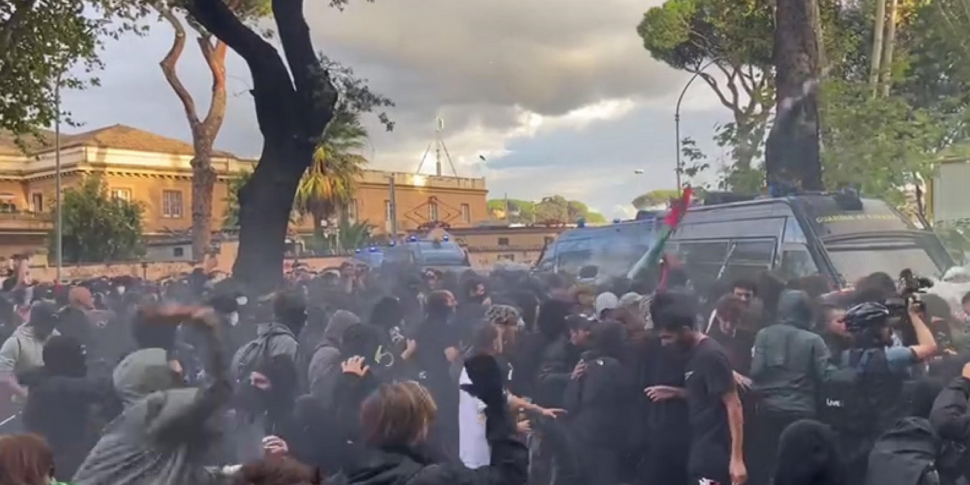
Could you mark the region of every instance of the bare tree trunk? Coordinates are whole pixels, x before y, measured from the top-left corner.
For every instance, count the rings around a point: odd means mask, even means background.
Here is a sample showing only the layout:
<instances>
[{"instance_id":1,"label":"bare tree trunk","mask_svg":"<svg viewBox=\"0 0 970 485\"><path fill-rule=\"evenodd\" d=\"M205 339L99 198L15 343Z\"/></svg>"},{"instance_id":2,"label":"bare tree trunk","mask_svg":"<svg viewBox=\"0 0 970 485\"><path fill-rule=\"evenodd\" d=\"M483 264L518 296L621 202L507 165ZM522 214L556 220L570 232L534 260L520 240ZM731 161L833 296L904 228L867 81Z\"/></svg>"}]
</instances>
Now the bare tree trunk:
<instances>
[{"instance_id":1,"label":"bare tree trunk","mask_svg":"<svg viewBox=\"0 0 970 485\"><path fill-rule=\"evenodd\" d=\"M892 82L892 70L894 50L896 38L896 26L898 15L898 0L887 0L890 2L889 7L888 22L886 26L886 34L882 54L880 76L879 80L882 96L887 97L890 93Z\"/></svg>"},{"instance_id":2,"label":"bare tree trunk","mask_svg":"<svg viewBox=\"0 0 970 485\"><path fill-rule=\"evenodd\" d=\"M883 38L885 26L886 8L886 0L876 0L876 7L873 32L873 42L870 61L871 61L869 77L869 82L873 97L876 96L878 92L879 76L881 65L883 46Z\"/></svg>"},{"instance_id":3,"label":"bare tree trunk","mask_svg":"<svg viewBox=\"0 0 970 485\"><path fill-rule=\"evenodd\" d=\"M259 293L271 290L282 282L285 242L293 201L301 176L310 165L317 138L332 118L337 94L328 74L321 65L311 41L308 25L303 17L303 0L271 0L278 35L287 63L283 62L276 48L242 23L222 0L190 0L188 7L192 15L207 29L236 52L246 61L253 78L253 94L258 124L265 140L260 159L251 177L239 192L240 218L240 240L239 251L233 269L233 276L247 285L250 292Z\"/></svg>"},{"instance_id":4,"label":"bare tree trunk","mask_svg":"<svg viewBox=\"0 0 970 485\"><path fill-rule=\"evenodd\" d=\"M766 145L766 171L767 183L770 190L786 192L796 190L816 191L823 189L820 158L817 95L817 85L819 73L817 36L813 17L818 10L814 7L815 0L777 0L776 13L774 57L776 69L777 116Z\"/></svg>"},{"instance_id":5,"label":"bare tree trunk","mask_svg":"<svg viewBox=\"0 0 970 485\"><path fill-rule=\"evenodd\" d=\"M191 205L192 223L193 261L203 261L211 243L212 196L217 176L211 164L211 158L215 139L223 124L227 102L225 61L227 52L226 43L216 40L214 44L211 35L200 33L198 40L200 50L210 70L212 78L211 99L209 110L204 120L199 119L194 99L182 83L177 74L177 64L184 50L186 35L185 29L178 17L169 9L156 6L156 10L170 23L175 31L172 47L160 64L165 78L182 103L193 138L194 156L191 162L193 172Z\"/></svg>"}]
</instances>

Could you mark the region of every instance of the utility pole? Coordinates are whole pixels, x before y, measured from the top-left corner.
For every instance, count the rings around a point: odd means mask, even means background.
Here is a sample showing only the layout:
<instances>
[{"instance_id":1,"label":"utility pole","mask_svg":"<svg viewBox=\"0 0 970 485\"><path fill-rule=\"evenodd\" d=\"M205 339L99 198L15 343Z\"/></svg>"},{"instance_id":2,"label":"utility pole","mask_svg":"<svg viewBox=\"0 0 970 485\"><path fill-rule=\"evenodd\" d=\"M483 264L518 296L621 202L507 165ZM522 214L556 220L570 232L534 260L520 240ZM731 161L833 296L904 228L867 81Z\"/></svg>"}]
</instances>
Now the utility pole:
<instances>
[{"instance_id":1,"label":"utility pole","mask_svg":"<svg viewBox=\"0 0 970 485\"><path fill-rule=\"evenodd\" d=\"M62 280L63 244L63 221L62 198L62 181L60 135L61 111L61 98L60 93L61 75L59 74L56 79L55 92L55 107L56 111L55 130L55 169L56 213L55 231L56 243L56 281L59 285Z\"/></svg>"},{"instance_id":2,"label":"utility pole","mask_svg":"<svg viewBox=\"0 0 970 485\"><path fill-rule=\"evenodd\" d=\"M393 173L388 176L389 182L389 210L390 224L391 240L396 242L398 234L396 208L396 192L395 177Z\"/></svg>"},{"instance_id":3,"label":"utility pole","mask_svg":"<svg viewBox=\"0 0 970 485\"><path fill-rule=\"evenodd\" d=\"M442 169L441 156L442 144L441 133L443 130L443 121L440 117L436 117L435 122L435 146L436 168L436 175L440 177L442 174Z\"/></svg>"}]
</instances>

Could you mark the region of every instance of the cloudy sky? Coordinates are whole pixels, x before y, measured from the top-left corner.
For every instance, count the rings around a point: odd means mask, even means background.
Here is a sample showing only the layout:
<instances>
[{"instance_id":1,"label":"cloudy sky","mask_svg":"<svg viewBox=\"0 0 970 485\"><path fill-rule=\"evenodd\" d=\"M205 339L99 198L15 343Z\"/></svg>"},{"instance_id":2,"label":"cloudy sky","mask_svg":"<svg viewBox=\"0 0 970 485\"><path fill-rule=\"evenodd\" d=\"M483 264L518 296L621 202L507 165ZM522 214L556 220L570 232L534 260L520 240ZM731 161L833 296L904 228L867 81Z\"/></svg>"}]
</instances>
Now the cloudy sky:
<instances>
[{"instance_id":1,"label":"cloudy sky","mask_svg":"<svg viewBox=\"0 0 970 485\"><path fill-rule=\"evenodd\" d=\"M662 0L380 0L374 3L354 2L342 12L327 7L327 0L307 0L306 12L317 49L354 69L372 88L397 102L389 112L396 125L394 132L384 132L372 118L373 168L414 172L433 137L436 113L444 119L444 140L460 176L485 176L491 196L537 200L552 193L583 201L612 218L630 214L632 197L647 190L673 187L675 147L673 115L676 98L689 77L653 60L643 48L635 29L644 12ZM120 123L187 140L190 134L180 105L163 78L157 64L171 44L172 30L165 24L153 24L151 34L143 38L128 37L107 46L101 88L65 94L65 107L89 129ZM248 89L251 79L244 63L232 53L228 62L230 101L226 122L215 145L243 157L259 154L261 142ZM681 135L695 137L712 156L720 155L709 141L715 125L728 117L706 85L697 82L687 93L681 111ZM189 43L180 65L180 75L202 107L207 106L209 74L193 43ZM434 161L430 155L422 172L433 171Z\"/></svg>"}]
</instances>

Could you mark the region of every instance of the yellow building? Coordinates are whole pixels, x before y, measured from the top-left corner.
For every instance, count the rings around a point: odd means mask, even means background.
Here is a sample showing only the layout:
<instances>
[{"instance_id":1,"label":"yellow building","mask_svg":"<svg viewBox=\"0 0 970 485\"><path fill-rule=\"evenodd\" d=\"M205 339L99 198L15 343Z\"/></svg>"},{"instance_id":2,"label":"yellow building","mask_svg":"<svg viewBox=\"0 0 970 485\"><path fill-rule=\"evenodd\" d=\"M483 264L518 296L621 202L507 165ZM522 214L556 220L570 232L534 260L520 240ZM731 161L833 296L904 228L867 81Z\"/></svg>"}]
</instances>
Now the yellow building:
<instances>
[{"instance_id":1,"label":"yellow building","mask_svg":"<svg viewBox=\"0 0 970 485\"><path fill-rule=\"evenodd\" d=\"M193 146L189 143L123 125L115 125L82 133L61 135L60 154L62 185L65 189L78 185L85 175L97 175L104 179L112 196L141 202L145 208L143 226L146 237L161 236L188 230L191 226L191 165ZM479 178L445 177L366 170L358 181L357 197L348 208L349 217L375 225L376 232L387 232L390 227L390 179L394 180L399 233L409 231L429 222L442 222L454 227L471 227L487 219L485 179ZM43 132L39 138L29 136L25 139L26 153L8 136L0 134L0 257L42 249L52 228L51 212L55 199L55 153L53 132ZM219 177L213 195L213 228L220 229L225 212L229 183L237 174L251 169L254 161L239 158L228 152L216 151L211 161ZM296 229L302 233L312 228L312 220L305 218Z\"/></svg>"}]
</instances>

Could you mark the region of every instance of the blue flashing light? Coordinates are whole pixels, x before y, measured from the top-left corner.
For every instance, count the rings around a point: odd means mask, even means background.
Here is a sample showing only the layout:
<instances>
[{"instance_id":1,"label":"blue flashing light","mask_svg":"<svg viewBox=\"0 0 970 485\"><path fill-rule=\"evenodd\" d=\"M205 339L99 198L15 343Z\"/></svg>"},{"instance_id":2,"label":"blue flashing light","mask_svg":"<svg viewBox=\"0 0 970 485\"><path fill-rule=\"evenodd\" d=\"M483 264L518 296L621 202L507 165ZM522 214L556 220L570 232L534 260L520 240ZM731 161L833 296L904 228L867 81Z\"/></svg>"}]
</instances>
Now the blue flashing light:
<instances>
[{"instance_id":1,"label":"blue flashing light","mask_svg":"<svg viewBox=\"0 0 970 485\"><path fill-rule=\"evenodd\" d=\"M359 254L361 253L361 249L357 248L359 249L355 249L355 254Z\"/></svg>"},{"instance_id":2,"label":"blue flashing light","mask_svg":"<svg viewBox=\"0 0 970 485\"><path fill-rule=\"evenodd\" d=\"M616 224L616 223L620 223L622 221L618 218L614 218L616 219L613 219L613 223Z\"/></svg>"},{"instance_id":3,"label":"blue flashing light","mask_svg":"<svg viewBox=\"0 0 970 485\"><path fill-rule=\"evenodd\" d=\"M408 242L417 242L417 237L412 235L408 238Z\"/></svg>"},{"instance_id":4,"label":"blue flashing light","mask_svg":"<svg viewBox=\"0 0 970 485\"><path fill-rule=\"evenodd\" d=\"M370 247L369 250L370 253L374 253L378 252L378 249L375 247Z\"/></svg>"},{"instance_id":5,"label":"blue flashing light","mask_svg":"<svg viewBox=\"0 0 970 485\"><path fill-rule=\"evenodd\" d=\"M396 246L396 242L395 240L391 240L389 243L390 248L391 247L395 247Z\"/></svg>"},{"instance_id":6,"label":"blue flashing light","mask_svg":"<svg viewBox=\"0 0 970 485\"><path fill-rule=\"evenodd\" d=\"M442 238L442 240L446 242L449 241L449 237L448 235L444 235Z\"/></svg>"},{"instance_id":7,"label":"blue flashing light","mask_svg":"<svg viewBox=\"0 0 970 485\"><path fill-rule=\"evenodd\" d=\"M579 218L577 221L577 227L579 228L583 228L586 226L586 222L585 218Z\"/></svg>"}]
</instances>

